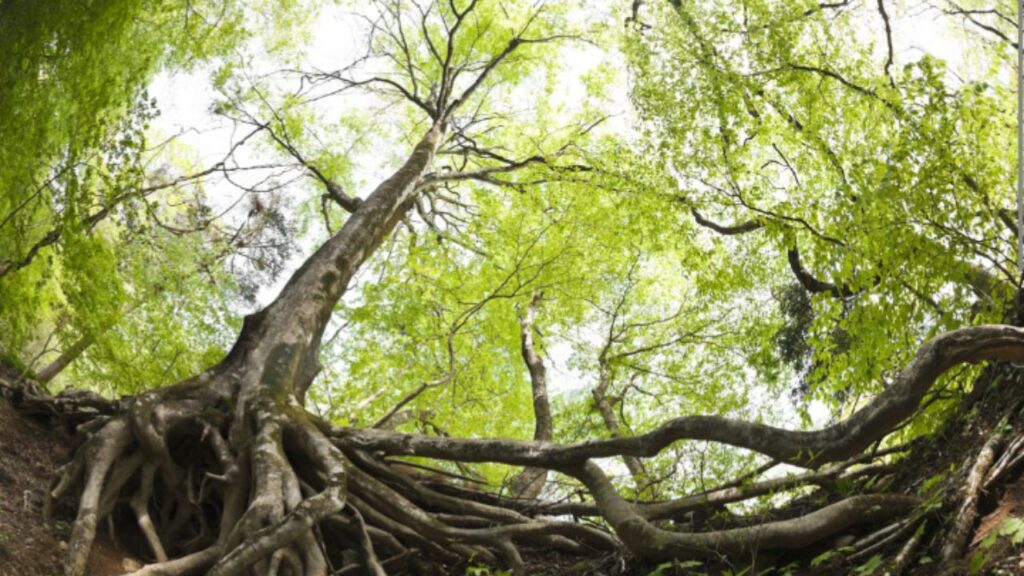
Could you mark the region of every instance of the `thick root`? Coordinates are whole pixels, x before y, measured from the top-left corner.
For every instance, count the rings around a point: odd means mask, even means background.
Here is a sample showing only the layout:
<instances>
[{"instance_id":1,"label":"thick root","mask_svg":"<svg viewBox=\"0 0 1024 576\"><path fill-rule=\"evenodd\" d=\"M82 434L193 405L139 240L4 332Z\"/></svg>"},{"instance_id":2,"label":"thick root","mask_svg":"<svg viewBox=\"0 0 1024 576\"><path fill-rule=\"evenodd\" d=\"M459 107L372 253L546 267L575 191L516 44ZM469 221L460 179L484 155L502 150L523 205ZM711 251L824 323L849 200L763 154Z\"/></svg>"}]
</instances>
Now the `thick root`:
<instances>
[{"instance_id":1,"label":"thick root","mask_svg":"<svg viewBox=\"0 0 1024 576\"><path fill-rule=\"evenodd\" d=\"M78 511L69 545L67 576L84 576L97 526L106 520L137 555L152 561L133 576L178 576L183 574L317 576L333 573L385 574L446 572L476 561L504 565L520 575L525 570L518 544L548 546L575 553L616 549L618 543L608 532L574 523L532 518L512 510L437 493L367 453L343 453L294 402L281 405L257 399L234 413L197 408L211 405L208 391L173 388L148 394L98 425L78 449L49 492L50 505L78 488Z\"/></svg>"},{"instance_id":2,"label":"thick root","mask_svg":"<svg viewBox=\"0 0 1024 576\"><path fill-rule=\"evenodd\" d=\"M132 576L177 576L189 574L220 576L325 576L329 574L448 574L481 562L505 568L518 575L527 573L521 546L585 556L612 552L653 559L691 555L709 549L748 551L751 541L788 549L818 540L804 528L824 521L832 534L854 523L886 520L914 503L907 499L867 495L833 505L812 518L709 533L666 532L650 523L708 503L737 501L762 494L762 484L702 497L701 502L685 500L644 507L625 503L593 465L561 472L578 477L597 499L569 513L597 514L609 520L614 533L598 525L543 516L536 511L555 511L557 507L485 495L463 488L437 489L377 455L340 443L329 427L313 420L295 400L273 401L259 394L245 400L221 396L212 388L184 385L146 394L100 422L83 427L87 435L48 493L51 503L79 488L78 512L69 546L67 576L83 576L98 525L105 520L117 526L114 534L136 554L151 561ZM765 485L780 488L811 485L846 473L849 478L883 469L870 464L851 474L844 471L859 458L831 469ZM906 532L894 528L880 535L885 542Z\"/></svg>"},{"instance_id":3,"label":"thick root","mask_svg":"<svg viewBox=\"0 0 1024 576\"><path fill-rule=\"evenodd\" d=\"M77 514L69 543L69 557L67 571L68 576L83 576L99 521L99 507L107 474L117 458L123 453L129 442L130 436L127 425L122 420L115 420L107 425L88 443L78 457L85 461L83 466L85 477Z\"/></svg>"}]
</instances>

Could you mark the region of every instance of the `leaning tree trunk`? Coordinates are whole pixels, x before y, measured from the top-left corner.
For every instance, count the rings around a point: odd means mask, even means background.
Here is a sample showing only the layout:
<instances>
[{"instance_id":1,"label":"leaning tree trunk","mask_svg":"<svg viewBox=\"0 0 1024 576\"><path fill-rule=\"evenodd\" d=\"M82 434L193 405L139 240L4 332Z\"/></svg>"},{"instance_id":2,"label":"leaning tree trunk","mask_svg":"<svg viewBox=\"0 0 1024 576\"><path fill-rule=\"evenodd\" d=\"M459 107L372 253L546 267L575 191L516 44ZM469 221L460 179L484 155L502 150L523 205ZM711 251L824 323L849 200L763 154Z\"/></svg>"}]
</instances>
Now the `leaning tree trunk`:
<instances>
[{"instance_id":1,"label":"leaning tree trunk","mask_svg":"<svg viewBox=\"0 0 1024 576\"><path fill-rule=\"evenodd\" d=\"M85 335L61 353L58 357L35 373L35 380L44 386L50 382L80 356L87 349L93 344L95 338L91 335Z\"/></svg>"},{"instance_id":2,"label":"leaning tree trunk","mask_svg":"<svg viewBox=\"0 0 1024 576\"><path fill-rule=\"evenodd\" d=\"M263 310L246 318L239 339L224 360L200 375L170 387L141 394L88 425L88 436L48 495L53 501L80 484L81 495L69 545L68 576L83 576L99 523L123 501L128 503L156 563L137 571L138 575L205 573L215 576L231 576L246 573L308 575L328 573L328 558L315 525L331 517L362 554L364 565L379 568L361 514L341 512L356 500L354 485L360 485L358 500L369 503L387 488L367 474L355 475L353 463L319 430L303 407L304 394L317 373L320 339L334 307L357 270L395 226L410 205L418 183L431 164L444 130L438 121L422 138L406 162L359 206L340 230L297 270L278 297ZM365 515L377 513L372 503Z\"/></svg>"},{"instance_id":3,"label":"leaning tree trunk","mask_svg":"<svg viewBox=\"0 0 1024 576\"><path fill-rule=\"evenodd\" d=\"M521 354L530 374L532 399L535 421L534 440L549 442L553 439L553 424L547 388L547 371L543 361L536 349L533 336L535 318L543 298L540 292L533 296L525 313L519 317L520 328ZM529 467L520 472L510 483L510 493L517 498L534 499L542 492L548 476L548 470L543 468Z\"/></svg>"}]
</instances>

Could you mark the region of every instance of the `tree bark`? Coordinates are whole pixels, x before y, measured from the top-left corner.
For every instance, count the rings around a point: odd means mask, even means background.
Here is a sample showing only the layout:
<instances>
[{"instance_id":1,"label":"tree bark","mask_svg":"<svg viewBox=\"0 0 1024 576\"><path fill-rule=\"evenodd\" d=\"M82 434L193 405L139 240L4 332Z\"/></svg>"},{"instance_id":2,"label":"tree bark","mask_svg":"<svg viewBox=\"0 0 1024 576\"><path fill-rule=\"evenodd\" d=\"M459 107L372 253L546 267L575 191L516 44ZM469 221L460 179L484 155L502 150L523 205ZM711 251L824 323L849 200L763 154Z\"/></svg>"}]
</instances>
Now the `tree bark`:
<instances>
[{"instance_id":1,"label":"tree bark","mask_svg":"<svg viewBox=\"0 0 1024 576\"><path fill-rule=\"evenodd\" d=\"M44 386L51 381L83 353L94 342L94 338L90 334L81 338L66 350L62 352L59 356L40 370L36 372L35 377L36 381Z\"/></svg>"},{"instance_id":2,"label":"tree bark","mask_svg":"<svg viewBox=\"0 0 1024 576\"><path fill-rule=\"evenodd\" d=\"M607 430L612 438L619 438L623 437L620 425L611 403L607 397L607 393L611 385L612 376L611 370L604 358L600 359L598 384L592 391L593 398ZM633 479L637 492L643 492L648 482L647 473L640 459L636 455L626 454L622 458Z\"/></svg>"},{"instance_id":3,"label":"tree bark","mask_svg":"<svg viewBox=\"0 0 1024 576\"><path fill-rule=\"evenodd\" d=\"M535 424L533 440L538 441L551 441L553 437L553 425L547 387L547 372L542 359L536 350L533 337L534 324L543 296L539 293L534 295L525 313L519 317L521 342L521 353L530 375ZM510 492L516 497L530 499L536 498L541 492L547 479L548 471L543 468L532 467L524 469L510 484Z\"/></svg>"}]
</instances>

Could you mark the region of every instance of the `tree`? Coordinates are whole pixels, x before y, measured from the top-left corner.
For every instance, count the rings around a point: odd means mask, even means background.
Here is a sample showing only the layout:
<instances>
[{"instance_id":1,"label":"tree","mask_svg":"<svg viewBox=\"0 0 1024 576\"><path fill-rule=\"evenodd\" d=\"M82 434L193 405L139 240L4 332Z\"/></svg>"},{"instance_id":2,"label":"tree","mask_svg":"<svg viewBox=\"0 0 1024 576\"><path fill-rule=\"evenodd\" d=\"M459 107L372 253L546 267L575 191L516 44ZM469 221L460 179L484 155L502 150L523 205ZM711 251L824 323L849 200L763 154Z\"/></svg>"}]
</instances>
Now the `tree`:
<instances>
[{"instance_id":1,"label":"tree","mask_svg":"<svg viewBox=\"0 0 1024 576\"><path fill-rule=\"evenodd\" d=\"M209 367L169 385L144 384L119 400L77 391L51 397L38 386L84 353L95 365L123 365L131 312L166 293L194 298L181 314L196 320L202 306L228 306L189 274L197 269L228 282L219 264L287 231L277 211L255 200L240 227L227 228L198 196L183 212L154 203L109 221L110 205L125 206L159 191L180 199L179 184L235 170L229 161L154 182L155 173L128 169L127 183L101 177L107 204L90 213L91 194L40 202L25 184L45 172L61 174L67 146L97 151L100 164L134 164L146 146L130 141L129 161L108 162L112 139L134 131L103 124L83 144L74 134L48 133L58 151L3 185L19 191L8 218L51 220L50 232L10 235L24 250L0 275L41 274L39 254L61 248L59 268L96 280L97 261L120 278L109 251L150 255L186 247L166 268L178 283L153 282L137 268L113 286L62 287L82 327L51 370L17 369L3 375L4 392L24 409L56 414L77 425L83 441L47 496L54 502L74 492L78 509L69 543L68 575L82 576L100 521L128 510L153 560L135 576L188 574L435 573L480 561L525 572L522 547L544 547L575 555L623 551L643 561L742 558L763 551L804 549L855 526L889 521L916 526L919 497L882 491L836 492L814 509L782 519L739 521L711 530L706 516L723 505L791 489L867 477L873 461L903 449L899 445L864 453L914 417L937 381L961 364L1024 360L1024 331L1007 324L970 325L1003 314L1015 282L1005 250L1001 153L992 147L1006 127L978 121L977 112L1002 113L999 90L979 83L950 94L940 64L926 58L895 72L889 11L877 3L888 43L880 73L868 50L837 39L860 24L846 4L738 3L738 7L675 2L619 7L601 19L633 24L624 31L590 23L574 8L517 3L393 0L354 9L365 28L365 53L356 64L331 71L286 69L298 89L251 70L251 59L225 57L215 80L222 96L217 113L249 131L230 151L256 137L324 192L306 215L322 219L329 237L293 272L272 302L245 317L229 351L209 344L188 365L211 359ZM782 317L756 315L771 287L794 282L808 294L813 313L800 317L816 362L809 378L812 394L873 393L824 427L799 431L768 424L747 399L757 375L776 391L789 376L776 348ZM619 42L638 78L633 95L642 134L627 144L598 105L559 112L553 103L559 47ZM393 170L364 197L355 196L354 148L386 142L389 130L409 139ZM589 399L552 407L545 357L565 356L594 375ZM317 101L360 91L374 95L381 108L326 125ZM677 470L709 456L716 476L741 478L716 489L688 495L701 478L677 478ZM596 459L621 458L636 496L628 499ZM89 86L144 117L135 79L112 92ZM341 153L320 144L324 125L355 142ZM810 470L798 476L756 479L779 462ZM599 68L582 80L598 96L610 73ZM679 448L681 439L718 444L698 456ZM317 379L329 355L345 361L345 370ZM192 42L188 35L153 41L155 51ZM529 423L533 439L506 438L504 431ZM274 250L251 259L280 269L282 256ZM93 349L114 324L121 344ZM97 293L126 292L97 313ZM459 481L446 484L408 471L412 466ZM555 335L572 344L572 353L551 354ZM19 80L45 71L31 57ZM955 208L948 219L937 218L935 202ZM573 492L584 495L579 502L544 499ZM138 229L139 246L115 233ZM114 380L135 382L153 375L149 371ZM596 519L592 524L557 517L568 514ZM433 433L399 431L414 424ZM242 186L256 198L268 190Z\"/></svg>"}]
</instances>

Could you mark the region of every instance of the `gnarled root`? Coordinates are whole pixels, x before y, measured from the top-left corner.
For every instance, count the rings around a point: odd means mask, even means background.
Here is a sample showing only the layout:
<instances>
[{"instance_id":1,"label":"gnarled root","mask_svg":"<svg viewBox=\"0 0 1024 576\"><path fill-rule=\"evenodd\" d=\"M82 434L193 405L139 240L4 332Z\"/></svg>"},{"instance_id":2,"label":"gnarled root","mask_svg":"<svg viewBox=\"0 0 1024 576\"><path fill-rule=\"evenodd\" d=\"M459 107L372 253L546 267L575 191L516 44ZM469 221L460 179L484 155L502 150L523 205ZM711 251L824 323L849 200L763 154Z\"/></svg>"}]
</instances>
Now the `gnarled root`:
<instances>
[{"instance_id":1,"label":"gnarled root","mask_svg":"<svg viewBox=\"0 0 1024 576\"><path fill-rule=\"evenodd\" d=\"M859 544L864 554L908 537L920 519L912 513L919 503L916 497L866 493L833 502L801 516L752 524L744 522L709 533L693 521L682 532L667 528L666 519L679 520L688 513L783 490L853 480L889 470L886 463L869 464L886 451L860 456L864 443L881 438L889 427L867 430L867 424L899 421L946 365L988 357L973 348L976 336L983 337L983 351L1019 344L1024 335L1007 327L985 327L946 335L925 347L897 384L851 418L821 431L795 432L709 416L682 417L643 436L590 441L572 445L507 440L443 438L334 427L307 414L296 397L275 384L274 374L293 357L283 353L266 380L241 385L231 368L110 405L78 427L84 439L48 494L50 503L79 488L78 512L69 545L68 576L83 576L98 524L107 518L133 517L135 522L121 524L121 539L153 562L135 576L184 574L302 576L336 573L440 574L477 561L498 564L524 574L523 546L583 555L598 551L622 551L647 560L724 555L747 556L759 550L801 549L864 524L889 522L874 541ZM653 454L668 443L683 439L708 439L751 448L782 461L831 466L792 477L767 479L666 502L644 504L626 501L592 459L604 456ZM577 479L594 501L560 504L509 499L452 486L431 486L379 457L426 456L457 462L495 462L554 471ZM546 517L545 513L600 517L607 524L589 524ZM813 459L793 456L801 443L825 446ZM995 454L972 477L971 486L982 487ZM852 440L834 438L849 427L859 430ZM972 504L960 524L969 526L976 515Z\"/></svg>"},{"instance_id":2,"label":"gnarled root","mask_svg":"<svg viewBox=\"0 0 1024 576\"><path fill-rule=\"evenodd\" d=\"M271 401L261 396L234 404L211 388L184 385L151 392L125 403L123 410L86 428L87 436L48 493L48 507L78 488L78 511L69 545L67 576L84 576L97 527L106 519L134 518L134 522L115 522L120 539L151 562L132 576L176 576L184 574L286 576L325 575L329 573L361 574L442 573L473 562L487 562L524 572L519 545L543 546L574 553L618 548L617 540L604 530L571 522L534 518L506 508L437 493L376 457L358 450L342 451L293 400Z\"/></svg>"}]
</instances>

